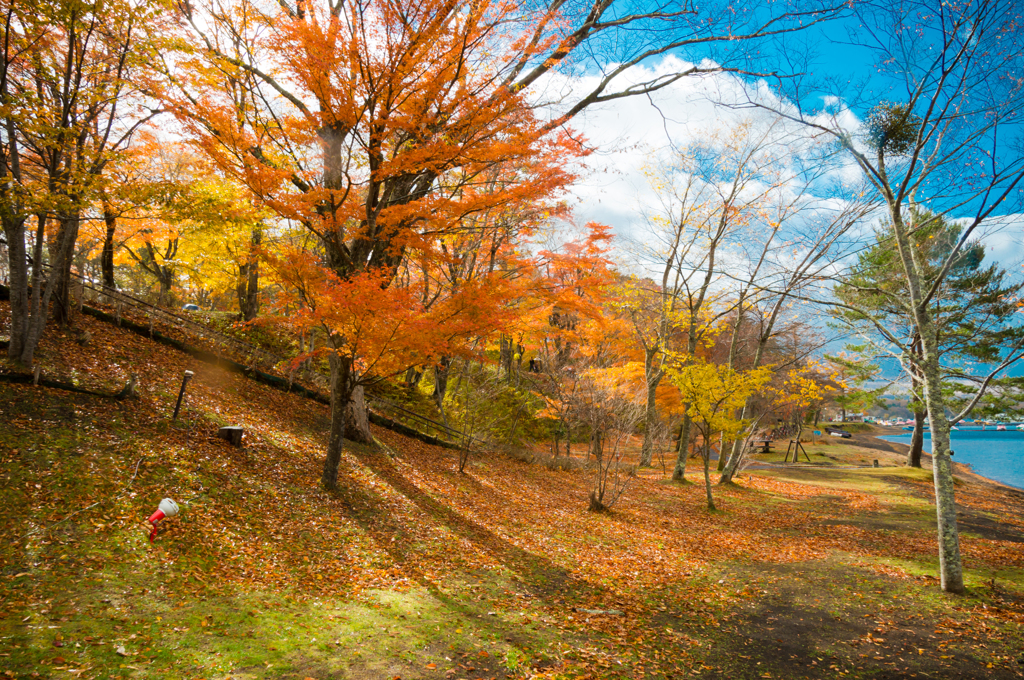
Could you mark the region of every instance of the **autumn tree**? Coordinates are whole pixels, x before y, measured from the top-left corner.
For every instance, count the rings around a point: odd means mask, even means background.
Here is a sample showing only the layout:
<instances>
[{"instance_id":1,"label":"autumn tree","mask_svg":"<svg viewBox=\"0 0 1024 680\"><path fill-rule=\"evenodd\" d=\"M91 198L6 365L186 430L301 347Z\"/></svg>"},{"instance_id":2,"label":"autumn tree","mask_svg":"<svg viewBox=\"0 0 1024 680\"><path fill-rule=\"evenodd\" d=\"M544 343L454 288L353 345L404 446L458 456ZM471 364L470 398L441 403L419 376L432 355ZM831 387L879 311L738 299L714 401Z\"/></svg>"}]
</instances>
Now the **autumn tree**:
<instances>
[{"instance_id":1,"label":"autumn tree","mask_svg":"<svg viewBox=\"0 0 1024 680\"><path fill-rule=\"evenodd\" d=\"M55 300L57 318L66 323L70 307L70 272L83 212L97 196L105 166L129 142L134 131L154 114L142 107L130 77L146 58L149 51L141 27L156 28L162 7L124 2L72 2L60 0L44 4L2 3L3 60L0 64L0 115L3 119L3 143L0 152L0 214L8 247L11 289L11 340L7 354L13 362L30 365L48 317L50 301ZM25 228L30 217L37 222L32 235ZM49 260L50 275L43 276L44 257Z\"/></svg>"},{"instance_id":2,"label":"autumn tree","mask_svg":"<svg viewBox=\"0 0 1024 680\"><path fill-rule=\"evenodd\" d=\"M737 371L731 368L704 361L695 361L687 356L676 356L669 372L671 382L680 390L682 402L686 405L687 413L701 438L699 449L702 461L708 510L715 510L710 478L711 443L718 434L732 441L740 438L749 421L736 418L736 414L754 392L761 388L772 376L771 368L764 366L746 371Z\"/></svg>"},{"instance_id":3,"label":"autumn tree","mask_svg":"<svg viewBox=\"0 0 1024 680\"><path fill-rule=\"evenodd\" d=\"M807 295L820 287L834 268L848 253L853 240L847 237L871 205L854 200L847 202L840 210L830 210L813 201L795 213L799 226L786 228L778 244L770 244L767 238L760 247L761 255L747 271L736 277L739 293L731 321L727 366L739 369L757 368L769 361L781 370L800 364L812 353L821 349L828 339L806 331L808 323L795 318L794 305L805 314L812 313L807 304ZM742 442L734 441L718 467L721 472L720 483L730 483L743 456ZM785 357L772 356L772 346L795 334L798 328L803 344L793 340L791 350ZM752 418L753 404L744 404L739 419ZM739 351L743 337L748 337L744 353Z\"/></svg>"},{"instance_id":4,"label":"autumn tree","mask_svg":"<svg viewBox=\"0 0 1024 680\"><path fill-rule=\"evenodd\" d=\"M125 238L124 220L139 212L141 208L154 200L156 187L148 175L147 170L151 165L150 158L159 153L159 142L151 135L142 130L124 152L113 159L104 170L103 180L98 199L93 209L100 214L102 220L90 220L84 226L86 233L100 242L100 277L104 288L115 291L118 287L115 277L115 258Z\"/></svg>"},{"instance_id":5,"label":"autumn tree","mask_svg":"<svg viewBox=\"0 0 1024 680\"><path fill-rule=\"evenodd\" d=\"M440 356L472 356L465 339L484 337L500 331L509 318L492 302L506 294L501 278L483 279L464 287L460 293L429 309L424 308L414 287L382 286L391 273L375 269L343 280L312 253L294 248L281 248L279 253L267 253L275 281L283 288L276 301L278 314L270 319L298 333L319 327L327 343L313 352L328 359L331 370L332 411L349 407L353 391L405 372L409 366L426 364ZM333 418L321 482L328 490L336 487L347 423L365 414L343 414Z\"/></svg>"},{"instance_id":6,"label":"autumn tree","mask_svg":"<svg viewBox=\"0 0 1024 680\"><path fill-rule=\"evenodd\" d=\"M652 180L660 195L662 208L650 218L654 246L642 255L659 272L659 320L644 333L634 324L644 348L649 412L653 411L656 387L665 373L664 358L670 351L694 356L701 345L707 343L719 320L736 308L740 320L750 287L741 287L740 299L733 301L728 292L728 267L722 266L760 219L775 193L791 176L779 161L777 139L779 125L775 120L764 126L748 119L732 129L712 131L678 151L673 162L653 175ZM691 422L688 407L684 411L673 479L683 481L689 449ZM771 248L781 220L766 225L765 251ZM669 346L669 333L680 338L677 346ZM642 460L649 463L650 446L647 442ZM751 276L756 281L760 261Z\"/></svg>"},{"instance_id":7,"label":"autumn tree","mask_svg":"<svg viewBox=\"0 0 1024 680\"><path fill-rule=\"evenodd\" d=\"M554 455L557 459L559 438L564 434L566 456L570 455L575 422L583 423L583 413L578 407L582 394L582 376L589 370L604 367L609 347L606 343L608 330L603 315L614 276L608 256L611 238L610 227L592 222L586 225L584 233L555 250L540 250L534 298L539 304L531 311L532 327L525 329L525 345L539 361L537 386L548 404L547 413L555 416L560 426L555 435Z\"/></svg>"},{"instance_id":8,"label":"autumn tree","mask_svg":"<svg viewBox=\"0 0 1024 680\"><path fill-rule=\"evenodd\" d=\"M759 13L648 7L636 10L603 0L588 7L479 3L469 7L432 1L413 6L400 0L353 3L238 3L225 12L218 3L183 2L178 5L193 47L168 60L163 96L195 139L226 172L244 182L256 198L282 218L302 224L318 239L327 264L342 279L368 271L384 271L389 286L405 258L416 252L436 253L436 237L458 228L464 218L523 195L548 196L571 178L564 164L580 147L563 125L588 106L624 96L658 90L684 77L747 64L747 45L815 23L838 11L830 6L805 1ZM541 86L548 75L589 55L600 53L597 86L562 107L537 111L546 101ZM720 58L690 65L682 71L617 90L616 78L630 67L689 45ZM527 170L499 191L481 191L480 176L499 162L515 164ZM637 36L630 41L604 40L617 35Z\"/></svg>"},{"instance_id":9,"label":"autumn tree","mask_svg":"<svg viewBox=\"0 0 1024 680\"><path fill-rule=\"evenodd\" d=\"M102 265L104 280L113 276L114 263L133 265L157 281L157 304L166 304L171 300L172 290L183 284L191 298L205 305L210 304L214 295L237 300L242 318L250 321L257 312L259 279L258 254L268 213L254 207L242 187L217 173L204 158L182 144L161 142L146 136L113 168L123 183L105 187L99 207L103 216L103 225L96 224L90 229L103 239Z\"/></svg>"},{"instance_id":10,"label":"autumn tree","mask_svg":"<svg viewBox=\"0 0 1024 680\"><path fill-rule=\"evenodd\" d=\"M665 294L664 277L661 286L656 282L634 277L621 282L611 302L612 307L618 315L627 320L634 342L640 349L645 387L644 424L644 436L639 463L640 467L649 467L652 463L654 448L660 417L657 406L658 389L664 375L666 356L665 350L676 330L675 298Z\"/></svg>"},{"instance_id":11,"label":"autumn tree","mask_svg":"<svg viewBox=\"0 0 1024 680\"><path fill-rule=\"evenodd\" d=\"M589 511L602 512L609 510L624 495L632 475L624 464L624 446L644 417L643 388L618 366L613 365L606 368L591 368L581 376L575 408L591 433L591 451L595 473L594 485L589 497Z\"/></svg>"}]
</instances>

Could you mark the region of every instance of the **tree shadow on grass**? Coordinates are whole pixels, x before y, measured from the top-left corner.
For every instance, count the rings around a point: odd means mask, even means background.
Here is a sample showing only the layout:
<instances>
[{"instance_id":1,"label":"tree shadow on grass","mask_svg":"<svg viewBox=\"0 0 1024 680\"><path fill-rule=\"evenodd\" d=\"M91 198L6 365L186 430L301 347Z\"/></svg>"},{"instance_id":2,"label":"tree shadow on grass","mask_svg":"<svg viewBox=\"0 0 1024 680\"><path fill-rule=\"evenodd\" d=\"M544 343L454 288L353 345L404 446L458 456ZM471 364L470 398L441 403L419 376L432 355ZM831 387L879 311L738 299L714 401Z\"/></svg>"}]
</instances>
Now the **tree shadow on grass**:
<instances>
[{"instance_id":1,"label":"tree shadow on grass","mask_svg":"<svg viewBox=\"0 0 1024 680\"><path fill-rule=\"evenodd\" d=\"M458 536L471 542L517 576L533 594L550 601L579 599L589 601L594 597L608 594L605 589L599 588L546 558L527 551L495 533L484 525L461 514L428 494L399 471L385 454L364 449L357 452L358 460L422 511ZM381 544L398 563L409 567L411 549L409 545L394 545L389 537L407 535L401 523L378 498L370 494L358 480L347 478L338 482L345 487L341 494L358 510L354 516L355 521Z\"/></svg>"},{"instance_id":2,"label":"tree shadow on grass","mask_svg":"<svg viewBox=\"0 0 1024 680\"><path fill-rule=\"evenodd\" d=\"M922 605L920 597L904 582L834 560L787 564L729 564L725 570L726 578L771 590L760 597L736 604L733 616L717 631L715 643L709 649L704 663L719 669L705 674L707 678L767 677L802 678L835 678L842 674L892 680L915 677L1001 678L1020 677L1013 665L996 669L985 665L994 649L980 654L970 648L960 632L936 629L945 614ZM660 624L674 625L671 613Z\"/></svg>"}]
</instances>

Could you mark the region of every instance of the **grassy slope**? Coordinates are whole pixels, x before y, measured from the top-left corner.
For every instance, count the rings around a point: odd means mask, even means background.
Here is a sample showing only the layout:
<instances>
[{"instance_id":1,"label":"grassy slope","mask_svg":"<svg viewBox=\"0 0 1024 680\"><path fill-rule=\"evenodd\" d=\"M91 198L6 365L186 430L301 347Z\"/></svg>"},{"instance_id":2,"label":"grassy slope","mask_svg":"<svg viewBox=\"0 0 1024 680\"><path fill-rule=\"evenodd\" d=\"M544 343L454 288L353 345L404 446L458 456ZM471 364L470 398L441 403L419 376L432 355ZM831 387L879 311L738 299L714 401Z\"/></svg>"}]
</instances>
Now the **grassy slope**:
<instances>
[{"instance_id":1,"label":"grassy slope","mask_svg":"<svg viewBox=\"0 0 1024 680\"><path fill-rule=\"evenodd\" d=\"M93 342L85 348L56 333L47 338L41 359L48 373L113 392L132 370L140 374L142 398L124 403L0 383L0 513L0 672L15 677L255 678L726 677L1018 677L1024 664L1024 525L1021 495L972 480L958 486L966 518L964 545L970 592L964 599L942 596L936 588L933 527L927 473L894 467L874 469L774 468L747 473L735 487L715 491L721 512L705 512L701 487L668 484L657 475L640 477L610 516L585 512L591 478L586 471L556 471L496 456L475 460L466 476L454 473L454 454L380 430L381 451L352 447L343 460L340 494L332 497L316 487L328 419L325 407L265 387L87 318ZM163 495L183 501L183 514L150 546L143 523ZM833 465L885 455L829 442L817 458ZM183 369L196 370L184 418L168 422ZM244 424L247 447L238 451L213 437L217 424Z\"/></svg>"}]
</instances>

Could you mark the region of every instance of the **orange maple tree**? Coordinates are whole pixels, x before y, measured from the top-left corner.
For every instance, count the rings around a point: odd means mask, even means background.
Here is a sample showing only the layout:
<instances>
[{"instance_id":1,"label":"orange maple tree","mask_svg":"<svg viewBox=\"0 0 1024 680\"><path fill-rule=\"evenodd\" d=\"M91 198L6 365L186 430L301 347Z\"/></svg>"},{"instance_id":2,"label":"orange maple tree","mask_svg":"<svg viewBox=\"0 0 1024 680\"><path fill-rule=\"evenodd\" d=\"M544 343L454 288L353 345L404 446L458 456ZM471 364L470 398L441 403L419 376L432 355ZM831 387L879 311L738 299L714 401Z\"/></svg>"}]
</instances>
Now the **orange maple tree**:
<instances>
[{"instance_id":1,"label":"orange maple tree","mask_svg":"<svg viewBox=\"0 0 1024 680\"><path fill-rule=\"evenodd\" d=\"M442 1L307 2L266 4L242 0L228 8L212 0L179 3L184 36L173 36L163 82L153 85L193 139L225 172L244 184L261 203L284 219L300 223L317 239L323 265L343 279L375 270L387 287L408 256L436 256L440 237L465 228L466 221L497 207L553 196L572 179L566 161L582 154L582 145L563 124L590 104L659 89L692 73L721 70L718 65L700 64L615 92L611 82L628 67L688 44L719 42L724 45L783 32L820 17L814 11L759 17L722 13L710 20L687 9L627 12L604 0L588 8L484 0L470 5ZM530 96L530 87L595 44L601 35L646 27L662 30L658 45L630 45L593 89L564 110L548 112ZM489 181L489 172L500 163L515 169L497 183Z\"/></svg>"},{"instance_id":2,"label":"orange maple tree","mask_svg":"<svg viewBox=\"0 0 1024 680\"><path fill-rule=\"evenodd\" d=\"M532 54L520 41L504 41L501 7L489 2L461 8L435 1L412 6L397 2L382 2L370 8L355 4L310 5L270 16L243 2L230 14L210 12L211 23L200 24L199 9L184 5L182 13L205 48L183 56L180 88L165 90L165 97L196 142L225 173L243 183L261 203L282 218L303 224L318 240L321 264L341 281L373 281L380 291L388 288L406 257L440 258L444 236L461 231L475 216L507 206L554 196L571 178L563 160L583 153L579 144L565 130L549 131L519 90L501 86L502 67ZM339 356L332 364L332 383L339 384L356 369L349 356ZM497 182L489 181L488 173L499 164L517 168ZM274 75L246 59L258 52L275 65ZM347 405L339 398L333 420L342 418ZM330 440L339 443L340 422ZM327 457L337 454L332 443ZM221 89L207 87L219 80Z\"/></svg>"}]
</instances>

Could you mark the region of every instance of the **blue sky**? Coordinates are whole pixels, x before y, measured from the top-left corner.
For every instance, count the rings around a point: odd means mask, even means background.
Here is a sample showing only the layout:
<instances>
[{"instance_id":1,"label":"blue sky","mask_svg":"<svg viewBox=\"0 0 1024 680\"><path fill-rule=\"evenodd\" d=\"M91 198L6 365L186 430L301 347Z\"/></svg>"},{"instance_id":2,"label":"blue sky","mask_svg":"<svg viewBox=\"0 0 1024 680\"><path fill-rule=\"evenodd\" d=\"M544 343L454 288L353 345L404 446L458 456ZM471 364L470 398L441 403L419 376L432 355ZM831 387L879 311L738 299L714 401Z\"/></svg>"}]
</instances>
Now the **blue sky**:
<instances>
[{"instance_id":1,"label":"blue sky","mask_svg":"<svg viewBox=\"0 0 1024 680\"><path fill-rule=\"evenodd\" d=\"M751 113L712 105L710 98L724 99L752 85L728 74L702 78L685 79L648 97L626 98L590 109L573 121L573 127L583 132L596 150L585 162L581 179L570 196L579 223L594 220L611 225L623 241L644 242L649 232L650 215L657 205L656 192L652 189L650 173L666 162L673 146L678 148L716 128L720 129ZM898 98L891 92L893 83L878 76L870 50L849 43L847 31L856 25L852 19L809 30L800 37L817 55L809 76L829 85L828 92L851 95L843 101L851 106L853 119L862 117L868 105L856 103ZM1024 250L1021 223L1014 214L1000 224L990 223L982 234L987 260L996 262L1020 276ZM639 81L679 68L686 55L670 55L631 70L626 80ZM586 76L557 84L564 89L586 89ZM807 102L820 104L823 87L807 97ZM1013 368L1012 375L1024 375L1024 363Z\"/></svg>"}]
</instances>

